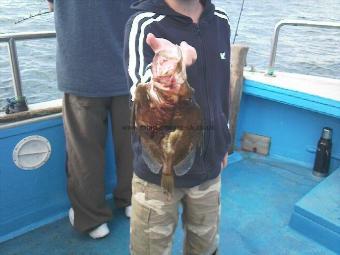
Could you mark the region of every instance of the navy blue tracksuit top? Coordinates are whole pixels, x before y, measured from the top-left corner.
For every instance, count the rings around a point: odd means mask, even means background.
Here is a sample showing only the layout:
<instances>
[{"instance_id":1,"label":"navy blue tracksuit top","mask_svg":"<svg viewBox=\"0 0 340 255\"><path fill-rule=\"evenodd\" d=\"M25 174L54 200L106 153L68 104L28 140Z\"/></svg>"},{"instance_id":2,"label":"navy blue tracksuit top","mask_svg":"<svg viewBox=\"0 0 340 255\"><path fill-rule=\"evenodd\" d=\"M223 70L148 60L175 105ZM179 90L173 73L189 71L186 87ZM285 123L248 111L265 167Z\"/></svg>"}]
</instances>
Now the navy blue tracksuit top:
<instances>
[{"instance_id":1,"label":"navy blue tracksuit top","mask_svg":"<svg viewBox=\"0 0 340 255\"><path fill-rule=\"evenodd\" d=\"M157 37L165 38L176 44L185 41L196 49L198 57L197 61L187 69L188 82L195 90L195 99L200 106L204 116L204 141L202 150L197 150L194 163L189 172L182 176L175 176L175 187L192 187L219 176L221 169L221 163L230 143L230 136L228 128L230 65L230 28L227 16L223 11L217 10L210 0L202 0L204 10L197 25L191 19L174 11L162 0L141 0L132 5L133 9L137 11L129 20L126 27L124 48L126 71L130 86L138 83L150 74L149 70L154 54L145 41L147 33L152 33ZM161 174L153 174L143 160L140 139L137 134L133 134L134 167L135 173L142 179L160 185Z\"/></svg>"}]
</instances>

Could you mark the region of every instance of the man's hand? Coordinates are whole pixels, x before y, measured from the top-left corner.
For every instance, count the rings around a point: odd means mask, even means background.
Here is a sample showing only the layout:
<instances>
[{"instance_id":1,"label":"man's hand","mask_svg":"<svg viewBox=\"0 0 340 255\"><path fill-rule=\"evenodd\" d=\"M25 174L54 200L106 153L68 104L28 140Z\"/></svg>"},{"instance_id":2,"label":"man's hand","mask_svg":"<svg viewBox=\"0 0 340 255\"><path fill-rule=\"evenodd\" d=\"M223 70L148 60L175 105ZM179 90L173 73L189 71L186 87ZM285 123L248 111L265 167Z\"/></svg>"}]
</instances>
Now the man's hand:
<instances>
[{"instance_id":1,"label":"man's hand","mask_svg":"<svg viewBox=\"0 0 340 255\"><path fill-rule=\"evenodd\" d=\"M223 169L227 166L228 162L228 152L227 152L224 157L221 163L221 169Z\"/></svg>"},{"instance_id":2,"label":"man's hand","mask_svg":"<svg viewBox=\"0 0 340 255\"><path fill-rule=\"evenodd\" d=\"M53 2L49 2L48 0L48 7L50 12L53 12L54 10L54 6Z\"/></svg>"},{"instance_id":3,"label":"man's hand","mask_svg":"<svg viewBox=\"0 0 340 255\"><path fill-rule=\"evenodd\" d=\"M146 43L150 46L152 50L156 53L163 50L171 51L172 50L176 52L177 50L176 45L169 41L165 39L161 38L156 38L152 33L148 33L146 40ZM179 46L182 52L183 56L183 60L186 66L190 66L191 65L195 62L197 58L197 54L195 49L184 41L182 41Z\"/></svg>"}]
</instances>

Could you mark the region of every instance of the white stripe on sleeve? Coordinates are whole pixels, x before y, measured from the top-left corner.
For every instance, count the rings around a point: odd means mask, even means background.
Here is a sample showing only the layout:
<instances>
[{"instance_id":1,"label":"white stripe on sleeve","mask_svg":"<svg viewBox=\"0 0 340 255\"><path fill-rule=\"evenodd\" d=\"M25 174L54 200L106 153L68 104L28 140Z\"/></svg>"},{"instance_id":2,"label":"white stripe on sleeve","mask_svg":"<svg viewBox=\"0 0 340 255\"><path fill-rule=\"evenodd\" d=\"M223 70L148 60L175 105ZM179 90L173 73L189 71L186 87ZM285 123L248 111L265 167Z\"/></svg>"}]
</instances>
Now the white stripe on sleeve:
<instances>
[{"instance_id":1,"label":"white stripe on sleeve","mask_svg":"<svg viewBox=\"0 0 340 255\"><path fill-rule=\"evenodd\" d=\"M139 76L142 77L144 72L144 60L143 45L145 34L145 28L152 23L156 21L157 22L161 21L165 16L163 15L161 15L156 18L151 18L145 21L141 26L141 33L140 33L138 49L139 53L139 59L140 63L139 68Z\"/></svg>"},{"instance_id":2,"label":"white stripe on sleeve","mask_svg":"<svg viewBox=\"0 0 340 255\"><path fill-rule=\"evenodd\" d=\"M215 15L223 19L227 20L228 24L230 25L229 19L228 16L222 14L218 12L214 12Z\"/></svg>"},{"instance_id":3,"label":"white stripe on sleeve","mask_svg":"<svg viewBox=\"0 0 340 255\"><path fill-rule=\"evenodd\" d=\"M131 79L133 83L133 85L137 85L138 79L136 75L137 56L136 45L136 38L138 33L138 29L140 21L145 18L150 18L156 14L151 12L145 12L147 13L142 13L136 16L133 21L129 36L129 57L128 72Z\"/></svg>"}]
</instances>

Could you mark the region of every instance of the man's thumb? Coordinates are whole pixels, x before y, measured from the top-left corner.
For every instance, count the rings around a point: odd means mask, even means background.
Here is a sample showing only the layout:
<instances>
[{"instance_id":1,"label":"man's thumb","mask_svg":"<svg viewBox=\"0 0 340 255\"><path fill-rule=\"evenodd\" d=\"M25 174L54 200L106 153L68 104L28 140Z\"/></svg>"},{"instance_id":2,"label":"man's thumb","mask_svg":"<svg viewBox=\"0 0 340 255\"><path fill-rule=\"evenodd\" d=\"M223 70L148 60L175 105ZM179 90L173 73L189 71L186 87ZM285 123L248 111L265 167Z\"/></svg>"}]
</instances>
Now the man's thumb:
<instances>
[{"instance_id":1,"label":"man's thumb","mask_svg":"<svg viewBox=\"0 0 340 255\"><path fill-rule=\"evenodd\" d=\"M146 43L151 47L154 52L156 52L160 47L159 43L156 38L152 33L148 33L146 40Z\"/></svg>"}]
</instances>

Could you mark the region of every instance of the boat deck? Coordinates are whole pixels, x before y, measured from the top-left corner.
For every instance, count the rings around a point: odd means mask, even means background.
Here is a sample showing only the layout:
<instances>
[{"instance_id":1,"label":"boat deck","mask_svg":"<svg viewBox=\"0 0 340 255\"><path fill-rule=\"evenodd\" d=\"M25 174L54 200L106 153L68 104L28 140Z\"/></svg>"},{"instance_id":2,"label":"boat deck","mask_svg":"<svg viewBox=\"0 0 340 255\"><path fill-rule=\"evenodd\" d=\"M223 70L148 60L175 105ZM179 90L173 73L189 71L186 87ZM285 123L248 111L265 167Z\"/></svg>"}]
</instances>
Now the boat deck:
<instances>
[{"instance_id":1,"label":"boat deck","mask_svg":"<svg viewBox=\"0 0 340 255\"><path fill-rule=\"evenodd\" d=\"M221 201L222 205L220 231L220 255L230 254L234 255L261 254L314 254L326 255L335 253L290 228L289 223L295 203L299 200L322 180L312 175L310 169L290 162L268 158L252 154L241 154L235 153L243 159L239 160L232 156L228 167L222 172L222 190ZM100 240L92 240L88 237L77 233L71 228L67 218L58 221L9 241L0 244L0 255L40 255L51 254L84 255L129 254L129 221L124 215L123 210L116 209L114 213L114 219L110 222L111 234L107 238ZM173 254L181 254L183 234L179 223L174 240Z\"/></svg>"}]
</instances>

